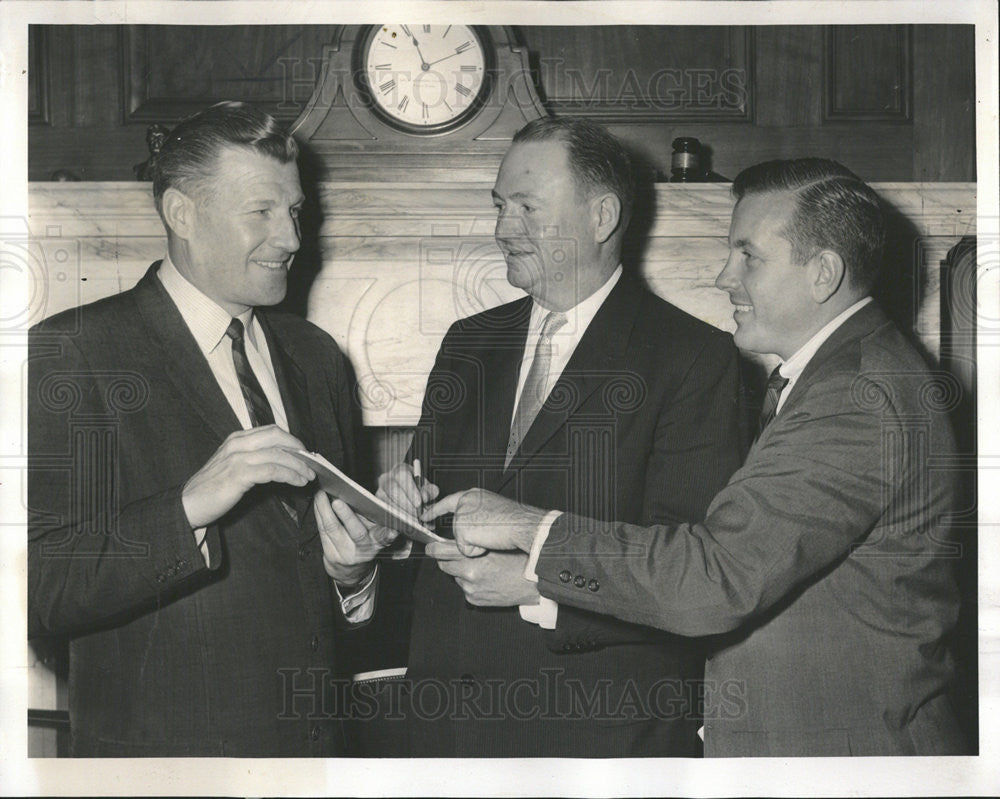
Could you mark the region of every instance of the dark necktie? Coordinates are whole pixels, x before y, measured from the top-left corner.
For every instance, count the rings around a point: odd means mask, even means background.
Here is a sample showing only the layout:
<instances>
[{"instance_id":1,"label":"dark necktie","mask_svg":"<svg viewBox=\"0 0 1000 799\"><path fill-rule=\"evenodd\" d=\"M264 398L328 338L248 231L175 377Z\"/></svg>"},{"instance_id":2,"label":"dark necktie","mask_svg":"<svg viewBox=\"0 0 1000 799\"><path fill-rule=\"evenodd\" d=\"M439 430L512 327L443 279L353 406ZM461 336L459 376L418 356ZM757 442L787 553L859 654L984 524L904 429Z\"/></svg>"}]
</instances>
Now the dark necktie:
<instances>
[{"instance_id":1,"label":"dark necktie","mask_svg":"<svg viewBox=\"0 0 1000 799\"><path fill-rule=\"evenodd\" d=\"M769 377L766 388L766 392L759 420L758 431L758 437L775 416L781 394L789 381L780 374L780 365L773 370Z\"/></svg>"},{"instance_id":2,"label":"dark necktie","mask_svg":"<svg viewBox=\"0 0 1000 799\"><path fill-rule=\"evenodd\" d=\"M548 381L552 355L552 337L568 320L564 313L550 312L545 318L529 371L513 418L505 462L505 470L519 448L546 398L545 389Z\"/></svg>"},{"instance_id":3,"label":"dark necktie","mask_svg":"<svg viewBox=\"0 0 1000 799\"><path fill-rule=\"evenodd\" d=\"M237 318L233 318L225 332L232 340L232 350L234 365L242 393L247 406L252 426L263 426L275 423L272 409L255 374L251 368L246 356L243 323ZM296 523L302 518L302 509L295 507L301 499L300 493L288 486L281 486L279 490L279 498L284 509Z\"/></svg>"},{"instance_id":4,"label":"dark necktie","mask_svg":"<svg viewBox=\"0 0 1000 799\"><path fill-rule=\"evenodd\" d=\"M270 405L257 378L251 368L245 352L244 329L243 323L237 318L233 318L225 332L232 340L232 353L234 365L242 393L247 406L252 426L261 426L274 424L274 416Z\"/></svg>"}]
</instances>

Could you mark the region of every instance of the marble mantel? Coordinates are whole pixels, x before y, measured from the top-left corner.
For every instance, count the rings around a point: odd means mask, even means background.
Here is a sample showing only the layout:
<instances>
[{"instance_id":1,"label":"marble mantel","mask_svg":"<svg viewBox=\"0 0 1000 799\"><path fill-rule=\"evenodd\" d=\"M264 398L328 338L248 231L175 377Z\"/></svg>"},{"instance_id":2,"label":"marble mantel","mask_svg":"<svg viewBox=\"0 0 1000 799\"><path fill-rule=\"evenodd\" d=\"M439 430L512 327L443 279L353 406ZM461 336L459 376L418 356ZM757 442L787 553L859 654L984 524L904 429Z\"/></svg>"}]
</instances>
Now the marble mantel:
<instances>
[{"instance_id":1,"label":"marble mantel","mask_svg":"<svg viewBox=\"0 0 1000 799\"><path fill-rule=\"evenodd\" d=\"M297 266L315 274L305 295L308 318L328 331L349 354L363 390L365 424L376 426L412 426L417 419L426 377L443 334L453 320L521 295L506 283L504 262L491 237L495 216L490 197L491 181L479 183L321 183L317 188L322 215L311 234L316 245L305 248ZM24 244L26 271L31 282L32 305L24 321L32 323L55 312L129 288L164 251L165 237L151 200L149 183L29 183L29 216ZM732 204L728 184L655 185L645 234L630 256L655 291L685 310L723 329L733 329L729 299L713 286L727 254L726 237ZM929 184L876 184L876 188L907 222L915 245L908 265L918 297L911 325L930 353L937 354L940 340L940 274L943 257L963 236L975 234L976 210L975 183Z\"/></svg>"}]
</instances>

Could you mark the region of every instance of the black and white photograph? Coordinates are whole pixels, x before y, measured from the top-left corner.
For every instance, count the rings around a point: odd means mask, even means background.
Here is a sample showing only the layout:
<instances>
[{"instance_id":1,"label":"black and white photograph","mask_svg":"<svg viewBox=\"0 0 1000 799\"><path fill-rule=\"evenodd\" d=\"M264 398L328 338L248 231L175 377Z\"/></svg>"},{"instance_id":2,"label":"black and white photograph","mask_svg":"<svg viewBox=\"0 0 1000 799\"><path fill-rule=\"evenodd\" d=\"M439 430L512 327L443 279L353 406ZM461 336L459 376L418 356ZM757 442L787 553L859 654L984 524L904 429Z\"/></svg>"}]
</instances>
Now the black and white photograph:
<instances>
[{"instance_id":1,"label":"black and white photograph","mask_svg":"<svg viewBox=\"0 0 1000 799\"><path fill-rule=\"evenodd\" d=\"M989 2L797 1L268 3L245 0L10 1L0 7L3 162L0 198L0 325L3 377L2 784L8 795L993 796L1000 790L997 726L1000 507L991 476L1000 463L1000 267L997 7Z\"/></svg>"}]
</instances>

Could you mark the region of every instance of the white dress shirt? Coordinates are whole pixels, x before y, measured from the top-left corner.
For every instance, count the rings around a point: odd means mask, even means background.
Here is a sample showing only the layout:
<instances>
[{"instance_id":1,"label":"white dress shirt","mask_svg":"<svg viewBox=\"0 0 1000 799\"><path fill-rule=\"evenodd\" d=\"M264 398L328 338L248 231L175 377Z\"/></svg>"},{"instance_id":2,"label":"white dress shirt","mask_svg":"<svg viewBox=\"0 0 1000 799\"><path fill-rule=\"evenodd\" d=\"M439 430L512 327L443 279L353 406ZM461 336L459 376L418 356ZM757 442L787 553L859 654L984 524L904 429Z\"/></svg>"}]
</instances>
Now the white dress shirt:
<instances>
[{"instance_id":1,"label":"white dress shirt","mask_svg":"<svg viewBox=\"0 0 1000 799\"><path fill-rule=\"evenodd\" d=\"M167 293L176 306L207 362L217 382L243 429L250 429L253 425L241 390L232 355L232 342L226 331L233 317L183 276L167 255L163 260L157 274ZM252 308L238 316L245 329L244 343L247 359L270 405L276 425L287 432L288 423L265 335ZM346 597L342 597L335 581L334 587L347 621L358 623L369 619L374 608L376 574L374 570L369 579L356 591ZM194 534L206 566L210 566L210 555L204 544L206 527L194 529Z\"/></svg>"}]
</instances>

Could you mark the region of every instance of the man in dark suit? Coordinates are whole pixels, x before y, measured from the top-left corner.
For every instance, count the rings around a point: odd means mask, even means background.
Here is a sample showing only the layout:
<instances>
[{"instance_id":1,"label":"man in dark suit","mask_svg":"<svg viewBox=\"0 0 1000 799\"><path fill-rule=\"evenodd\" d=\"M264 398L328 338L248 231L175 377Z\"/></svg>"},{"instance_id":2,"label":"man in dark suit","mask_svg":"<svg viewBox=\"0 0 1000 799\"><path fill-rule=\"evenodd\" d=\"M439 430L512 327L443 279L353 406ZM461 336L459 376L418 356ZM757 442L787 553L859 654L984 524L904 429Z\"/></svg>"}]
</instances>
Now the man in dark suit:
<instances>
[{"instance_id":1,"label":"man in dark suit","mask_svg":"<svg viewBox=\"0 0 1000 799\"><path fill-rule=\"evenodd\" d=\"M701 512L739 462L736 353L730 337L659 299L622 269L620 255L635 190L626 152L606 131L584 120L541 119L519 131L500 168L493 194L498 213L495 238L506 259L508 281L530 296L456 322L445 336L426 388L422 417L407 461L382 478L382 492L410 510L436 494L479 486L520 501L605 519L626 518L636 523L672 522ZM395 725L408 728L403 753L413 756L696 756L701 752L695 703L703 658L691 642L587 612L542 602L535 585L523 578L525 555L503 552L476 559L462 558L452 542L427 546L428 558L410 558L417 567L407 679ZM372 732L370 755L392 751ZM418 458L430 483L417 485L413 461ZM330 516L329 535L343 535L344 529Z\"/></svg>"},{"instance_id":2,"label":"man in dark suit","mask_svg":"<svg viewBox=\"0 0 1000 799\"><path fill-rule=\"evenodd\" d=\"M716 282L735 304L736 344L750 351L779 354L783 362L770 379L758 437L743 466L714 498L705 515L653 527L589 520L567 512L552 521L543 512L482 491L450 496L427 514L453 511L461 551L473 556L484 548L532 552L528 572L538 576L540 593L565 604L685 635L721 635L707 662L706 754L712 756L868 755L935 755L968 753L946 696L953 669L945 640L959 609L952 568L960 551L950 539L947 518L953 507L952 439L946 414L953 381L929 369L869 296L880 265L884 226L876 194L840 164L818 159L761 163L736 178L729 260Z\"/></svg>"},{"instance_id":3,"label":"man in dark suit","mask_svg":"<svg viewBox=\"0 0 1000 799\"><path fill-rule=\"evenodd\" d=\"M333 631L355 611L349 589L339 601L331 575L349 587L358 570L325 570L307 485L315 476L286 450L313 449L347 470L355 466L353 401L345 359L328 335L302 319L267 309L285 296L288 269L299 246L298 211L302 203L294 142L269 116L242 104L222 103L191 117L173 131L153 164L154 199L167 231L168 256L153 265L134 289L43 321L30 334L29 401L29 635L70 635L70 713L74 756L330 756L343 750L342 728L323 696L323 678L334 668Z\"/></svg>"}]
</instances>

